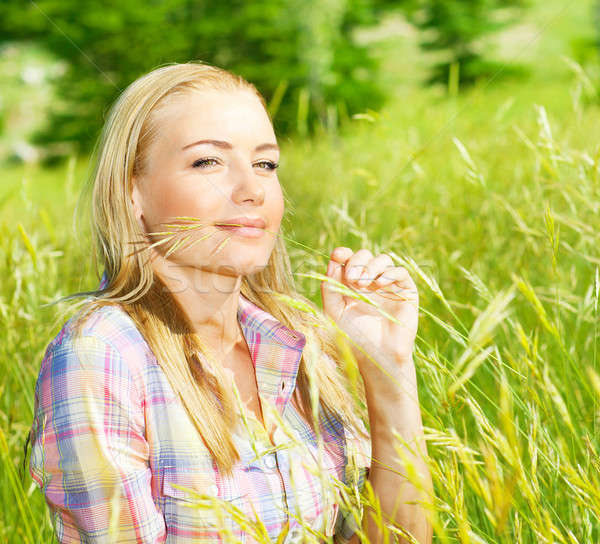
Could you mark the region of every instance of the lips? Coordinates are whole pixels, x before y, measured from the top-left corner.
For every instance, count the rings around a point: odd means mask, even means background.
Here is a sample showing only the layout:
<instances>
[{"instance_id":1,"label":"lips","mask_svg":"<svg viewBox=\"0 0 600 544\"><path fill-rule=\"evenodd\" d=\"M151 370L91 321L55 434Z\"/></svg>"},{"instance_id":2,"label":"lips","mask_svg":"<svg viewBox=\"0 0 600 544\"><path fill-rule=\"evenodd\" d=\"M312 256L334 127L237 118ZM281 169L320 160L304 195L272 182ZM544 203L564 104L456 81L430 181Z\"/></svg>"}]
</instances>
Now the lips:
<instances>
[{"instance_id":1,"label":"lips","mask_svg":"<svg viewBox=\"0 0 600 544\"><path fill-rule=\"evenodd\" d=\"M266 225L264 220L259 217L254 218L252 217L238 217L216 222L215 221L215 226L228 226L232 225L239 226L251 227L264 229Z\"/></svg>"}]
</instances>

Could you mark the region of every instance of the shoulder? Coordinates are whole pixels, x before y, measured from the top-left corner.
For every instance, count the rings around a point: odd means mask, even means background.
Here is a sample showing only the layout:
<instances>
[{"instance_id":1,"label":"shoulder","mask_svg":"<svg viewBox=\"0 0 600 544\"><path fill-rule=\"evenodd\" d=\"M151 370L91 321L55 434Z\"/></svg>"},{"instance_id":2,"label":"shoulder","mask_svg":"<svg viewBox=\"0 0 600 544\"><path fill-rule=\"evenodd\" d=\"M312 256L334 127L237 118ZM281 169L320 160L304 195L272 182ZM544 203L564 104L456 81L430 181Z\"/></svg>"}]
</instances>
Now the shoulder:
<instances>
[{"instance_id":1,"label":"shoulder","mask_svg":"<svg viewBox=\"0 0 600 544\"><path fill-rule=\"evenodd\" d=\"M56 336L51 340L46 349L40 371L40 376L62 370L68 367L86 368L99 367L108 371L119 369L121 372L125 371L136 379L139 375L147 359L149 348L134 322L124 310L116 305L103 305L88 311L84 308L80 310L68 320L64 324Z\"/></svg>"},{"instance_id":2,"label":"shoulder","mask_svg":"<svg viewBox=\"0 0 600 544\"><path fill-rule=\"evenodd\" d=\"M132 319L120 306L112 304L95 307L88 312L88 308L81 309L67 321L48 347L60 346L75 342L80 338L92 337L111 345L117 350L133 344L146 343Z\"/></svg>"}]
</instances>

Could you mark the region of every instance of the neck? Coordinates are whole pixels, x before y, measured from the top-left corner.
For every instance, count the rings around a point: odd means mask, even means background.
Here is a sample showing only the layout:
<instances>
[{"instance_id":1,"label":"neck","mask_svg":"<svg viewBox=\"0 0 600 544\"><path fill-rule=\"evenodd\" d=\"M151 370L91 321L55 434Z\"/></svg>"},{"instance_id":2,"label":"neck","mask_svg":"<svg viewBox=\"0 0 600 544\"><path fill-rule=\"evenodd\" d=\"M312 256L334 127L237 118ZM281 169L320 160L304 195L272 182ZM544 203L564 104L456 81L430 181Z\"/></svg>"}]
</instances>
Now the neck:
<instances>
[{"instance_id":1,"label":"neck","mask_svg":"<svg viewBox=\"0 0 600 544\"><path fill-rule=\"evenodd\" d=\"M230 275L217 273L211 270L187 266L181 266L160 257L153 262L154 272L158 274L168 290L183 309L191 323L193 330L215 355L222 355L226 356L241 342L245 341L237 318L241 281L241 275Z\"/></svg>"}]
</instances>

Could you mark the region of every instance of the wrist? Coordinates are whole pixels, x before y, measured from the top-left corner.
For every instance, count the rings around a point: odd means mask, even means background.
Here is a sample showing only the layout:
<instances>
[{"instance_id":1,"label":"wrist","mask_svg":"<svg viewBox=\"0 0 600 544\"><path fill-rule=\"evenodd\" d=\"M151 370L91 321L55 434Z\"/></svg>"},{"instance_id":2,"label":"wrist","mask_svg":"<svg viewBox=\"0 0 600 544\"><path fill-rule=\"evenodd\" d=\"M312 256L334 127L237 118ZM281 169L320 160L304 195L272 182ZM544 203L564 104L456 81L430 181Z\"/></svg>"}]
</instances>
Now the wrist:
<instances>
[{"instance_id":1,"label":"wrist","mask_svg":"<svg viewBox=\"0 0 600 544\"><path fill-rule=\"evenodd\" d=\"M365 379L365 395L372 431L391 433L391 429L410 413L420 412L417 384L416 370L412 359L396 367L392 376L386 376L384 380Z\"/></svg>"},{"instance_id":2,"label":"wrist","mask_svg":"<svg viewBox=\"0 0 600 544\"><path fill-rule=\"evenodd\" d=\"M385 406L403 398L408 388L412 390L416 385L416 375L414 362L412 354L400 356L392 354L384 359L380 358L373 361L366 358L358 362L359 368L368 370L361 373L363 379L367 401L371 400L371 404Z\"/></svg>"}]
</instances>

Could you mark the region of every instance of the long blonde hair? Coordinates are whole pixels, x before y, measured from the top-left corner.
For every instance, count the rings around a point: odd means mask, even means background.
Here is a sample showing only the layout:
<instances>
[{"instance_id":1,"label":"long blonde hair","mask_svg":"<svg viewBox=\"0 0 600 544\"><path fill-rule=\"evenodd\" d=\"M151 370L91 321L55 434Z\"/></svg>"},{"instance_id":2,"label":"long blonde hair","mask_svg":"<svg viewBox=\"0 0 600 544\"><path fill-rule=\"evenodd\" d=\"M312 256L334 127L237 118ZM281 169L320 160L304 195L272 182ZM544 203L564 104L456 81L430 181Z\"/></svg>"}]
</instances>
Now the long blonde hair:
<instances>
[{"instance_id":1,"label":"long blonde hair","mask_svg":"<svg viewBox=\"0 0 600 544\"><path fill-rule=\"evenodd\" d=\"M84 310L78 314L77 325L95 308L108 304L119 305L131 317L148 344L219 468L225 473L231 473L232 467L240 458L231 435L237 419L234 396L223 380L219 365L211 365L203 347L181 308L154 272L144 251L131 252L132 246L145 236L134 216L131 204L132 177L143 170L148 151L159 125L157 113L162 105L178 95L205 89L228 91L245 90L254 93L260 100L271 121L265 101L253 84L223 69L200 62L190 62L164 65L137 79L124 90L112 106L95 150L94 167L87 188L92 200L91 228L98 258L107 274L108 282L104 289L88 292ZM241 294L287 326L305 334L308 339L298 369L297 386L302 414L314 430L315 415L311 407L310 387L311 379L317 383L319 404L325 416L336 418L354 435L366 437L359 420L364 414L364 402L357 402L349 392L347 377L341 368L335 334L320 311L312 314L282 303L275 295L282 294L303 302L318 311L309 300L295 291L289 258L282 237L278 236L266 268L241 280ZM336 365L324 364L327 356L335 361ZM309 357L319 357L319 361L309 361ZM318 328L323 334L313 334ZM364 388L359 393L364 399Z\"/></svg>"}]
</instances>

